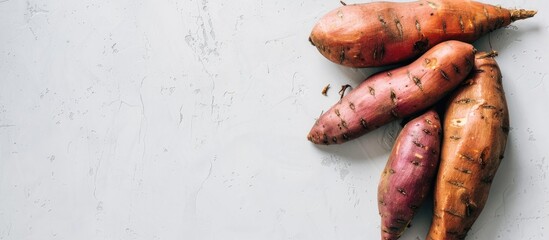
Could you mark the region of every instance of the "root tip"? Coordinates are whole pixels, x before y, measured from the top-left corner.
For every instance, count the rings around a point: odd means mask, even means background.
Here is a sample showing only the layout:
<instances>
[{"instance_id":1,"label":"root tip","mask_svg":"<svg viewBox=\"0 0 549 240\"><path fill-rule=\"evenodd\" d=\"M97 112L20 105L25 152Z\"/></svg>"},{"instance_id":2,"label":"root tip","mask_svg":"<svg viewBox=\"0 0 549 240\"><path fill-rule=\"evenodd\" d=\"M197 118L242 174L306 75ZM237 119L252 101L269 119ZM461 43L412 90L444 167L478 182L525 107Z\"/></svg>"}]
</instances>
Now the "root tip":
<instances>
[{"instance_id":1,"label":"root tip","mask_svg":"<svg viewBox=\"0 0 549 240\"><path fill-rule=\"evenodd\" d=\"M519 20L530 18L536 15L537 11L535 10L516 9L512 10L510 10L511 14L511 21L514 22L514 21Z\"/></svg>"}]
</instances>

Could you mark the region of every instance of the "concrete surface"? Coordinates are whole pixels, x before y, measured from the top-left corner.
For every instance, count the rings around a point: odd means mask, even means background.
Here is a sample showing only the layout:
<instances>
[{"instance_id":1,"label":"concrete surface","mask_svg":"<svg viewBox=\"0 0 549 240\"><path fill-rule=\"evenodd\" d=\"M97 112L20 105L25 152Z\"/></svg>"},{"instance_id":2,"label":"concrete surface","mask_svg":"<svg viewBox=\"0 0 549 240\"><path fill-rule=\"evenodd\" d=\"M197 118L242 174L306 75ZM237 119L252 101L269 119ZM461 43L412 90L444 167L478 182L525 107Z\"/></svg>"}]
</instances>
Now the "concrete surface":
<instances>
[{"instance_id":1,"label":"concrete surface","mask_svg":"<svg viewBox=\"0 0 549 240\"><path fill-rule=\"evenodd\" d=\"M338 100L338 87L344 84L355 86L378 69L352 69L338 66L324 59L307 40L311 27L324 13L340 5L339 1L302 0L298 1L126 0L0 0L0 239L327 239L379 239L379 223L376 199L377 182L399 128L398 123L394 122L356 140L340 146L316 147L304 138L317 116ZM481 50L495 49L500 52L498 59L503 72L512 125L506 154L495 179L488 204L466 239L548 239L549 221L549 128L543 123L549 119L548 76L549 9L545 1L486 1L488 3L539 10L537 17L494 32L474 44ZM430 222L432 204L426 203L402 239L424 239ZM328 82L333 87L326 97L319 93Z\"/></svg>"}]
</instances>

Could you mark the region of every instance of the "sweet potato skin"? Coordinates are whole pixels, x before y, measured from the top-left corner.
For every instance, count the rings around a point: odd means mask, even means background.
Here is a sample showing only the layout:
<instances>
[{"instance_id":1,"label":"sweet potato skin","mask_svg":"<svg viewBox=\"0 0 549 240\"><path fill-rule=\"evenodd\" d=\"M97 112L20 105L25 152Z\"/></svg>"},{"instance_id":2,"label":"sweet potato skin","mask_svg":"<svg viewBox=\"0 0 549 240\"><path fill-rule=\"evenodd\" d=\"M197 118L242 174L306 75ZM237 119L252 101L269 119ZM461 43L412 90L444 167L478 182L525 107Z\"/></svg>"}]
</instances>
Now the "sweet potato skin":
<instances>
[{"instance_id":1,"label":"sweet potato skin","mask_svg":"<svg viewBox=\"0 0 549 240\"><path fill-rule=\"evenodd\" d=\"M333 62L350 67L369 67L387 65L409 60L420 55L437 44L449 40L457 40L471 43L483 35L494 30L508 25L515 20L531 17L537 12L524 10L510 10L503 8L468 0L424 0L411 2L376 2L341 6L322 17L312 29L309 40L318 49L320 53Z\"/></svg>"},{"instance_id":2,"label":"sweet potato skin","mask_svg":"<svg viewBox=\"0 0 549 240\"><path fill-rule=\"evenodd\" d=\"M444 120L443 139L440 164L434 192L434 212L433 221L427 239L437 240L442 239L464 239L484 207L489 193L491 184L501 161L505 150L509 128L509 119L508 110L502 84L502 78L500 70L495 60L489 57L479 57L486 53L479 53L476 58L472 77L450 97Z\"/></svg>"},{"instance_id":3,"label":"sweet potato skin","mask_svg":"<svg viewBox=\"0 0 549 240\"><path fill-rule=\"evenodd\" d=\"M457 41L446 41L434 47L409 65L373 75L364 81L318 118L307 137L312 142L316 144L339 144L358 137L398 118L406 117L425 109L432 105L462 82L471 70L475 51L472 45Z\"/></svg>"},{"instance_id":4,"label":"sweet potato skin","mask_svg":"<svg viewBox=\"0 0 549 240\"><path fill-rule=\"evenodd\" d=\"M382 173L380 182L378 188L378 207L381 218L381 240L393 240L398 238L409 224L417 210L431 189L434 178L437 171L440 153L440 143L442 130L438 115L435 110L430 110L407 123L400 132L396 140L388 161Z\"/></svg>"}]
</instances>

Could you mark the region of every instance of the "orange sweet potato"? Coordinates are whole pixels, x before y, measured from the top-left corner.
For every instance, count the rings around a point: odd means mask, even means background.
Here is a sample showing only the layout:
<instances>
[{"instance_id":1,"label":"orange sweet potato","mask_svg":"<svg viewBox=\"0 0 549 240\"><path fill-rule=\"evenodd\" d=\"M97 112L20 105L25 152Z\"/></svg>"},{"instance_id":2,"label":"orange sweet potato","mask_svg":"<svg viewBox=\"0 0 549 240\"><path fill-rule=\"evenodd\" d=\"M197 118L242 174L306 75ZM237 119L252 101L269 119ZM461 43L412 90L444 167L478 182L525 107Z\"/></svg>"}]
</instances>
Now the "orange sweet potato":
<instances>
[{"instance_id":1,"label":"orange sweet potato","mask_svg":"<svg viewBox=\"0 0 549 240\"><path fill-rule=\"evenodd\" d=\"M328 13L319 20L313 28L309 38L310 42L327 58L336 63L351 67L367 67L387 65L415 58L439 43L449 40L457 40L471 43L486 33L508 25L514 21L531 17L535 15L536 11L522 10L512 10L468 0L422 0L411 2L377 2L342 6Z\"/></svg>"},{"instance_id":2,"label":"orange sweet potato","mask_svg":"<svg viewBox=\"0 0 549 240\"><path fill-rule=\"evenodd\" d=\"M508 110L502 84L502 77L496 61L485 53L478 53L476 58L472 75L449 99L449 103L444 117L443 140L441 154L441 159L434 192L434 218L427 239L440 240L464 239L484 207L489 194L491 184L504 154L509 128L509 119Z\"/></svg>"}]
</instances>

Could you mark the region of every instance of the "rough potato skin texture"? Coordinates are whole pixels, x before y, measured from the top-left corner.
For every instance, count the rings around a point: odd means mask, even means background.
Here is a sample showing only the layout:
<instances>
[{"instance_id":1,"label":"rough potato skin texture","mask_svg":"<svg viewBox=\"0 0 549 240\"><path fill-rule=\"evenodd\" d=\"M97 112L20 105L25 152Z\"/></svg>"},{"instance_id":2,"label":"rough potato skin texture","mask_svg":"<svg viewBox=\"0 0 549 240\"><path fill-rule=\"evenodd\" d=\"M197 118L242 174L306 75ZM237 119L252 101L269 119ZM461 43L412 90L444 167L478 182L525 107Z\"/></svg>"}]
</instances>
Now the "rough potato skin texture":
<instances>
[{"instance_id":1,"label":"rough potato skin texture","mask_svg":"<svg viewBox=\"0 0 549 240\"><path fill-rule=\"evenodd\" d=\"M480 58L487 53L479 53L476 58L472 77L450 97L444 120L443 139L440 164L434 192L434 212L433 221L427 239L440 240L464 239L484 207L489 194L491 184L503 156L507 140L509 128L509 119L508 110L502 85L502 78L500 70L495 60L490 57Z\"/></svg>"},{"instance_id":2,"label":"rough potato skin texture","mask_svg":"<svg viewBox=\"0 0 549 240\"><path fill-rule=\"evenodd\" d=\"M408 65L371 76L346 95L326 112L320 116L308 134L308 139L315 144L339 144L358 137L398 118L406 117L423 110L432 105L456 87L464 80L472 68L475 50L471 44L456 41L447 41L435 46L415 61Z\"/></svg>"},{"instance_id":3,"label":"rough potato skin texture","mask_svg":"<svg viewBox=\"0 0 549 240\"><path fill-rule=\"evenodd\" d=\"M508 25L513 21L534 16L536 12L525 10L512 10L468 0L431 0L427 1L401 2L376 2L341 6L328 13L320 19L312 29L309 40L318 49L320 53L333 62L350 67L371 67L392 64L415 58L437 44L449 40L457 40L471 43L483 35L494 30Z\"/></svg>"},{"instance_id":4,"label":"rough potato skin texture","mask_svg":"<svg viewBox=\"0 0 549 240\"><path fill-rule=\"evenodd\" d=\"M416 211L420 206L431 189L432 183L436 174L440 155L440 146L442 129L438 115L435 110L430 110L407 123L400 132L396 140L388 161L382 173L380 182L378 188L378 207L381 218L381 240L391 240L398 239L412 219Z\"/></svg>"}]
</instances>

